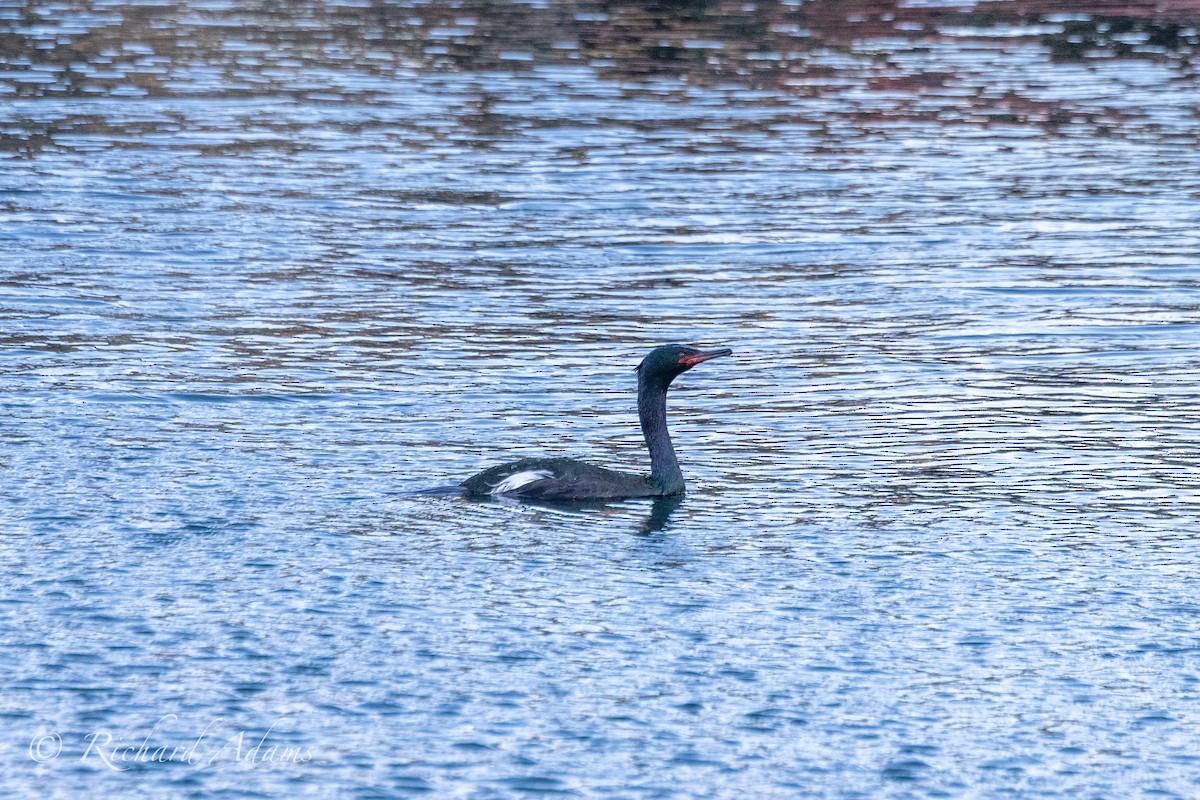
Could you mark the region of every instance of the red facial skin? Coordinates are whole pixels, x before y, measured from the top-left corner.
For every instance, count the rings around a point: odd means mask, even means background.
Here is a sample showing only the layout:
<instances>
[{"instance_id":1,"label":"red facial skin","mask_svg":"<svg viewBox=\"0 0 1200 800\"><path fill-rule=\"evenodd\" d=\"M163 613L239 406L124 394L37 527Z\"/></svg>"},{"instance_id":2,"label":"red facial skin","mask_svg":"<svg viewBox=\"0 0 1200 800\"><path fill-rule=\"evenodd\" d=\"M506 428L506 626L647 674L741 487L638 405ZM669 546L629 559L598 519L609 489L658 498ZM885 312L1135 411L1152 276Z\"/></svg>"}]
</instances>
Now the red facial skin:
<instances>
[{"instance_id":1,"label":"red facial skin","mask_svg":"<svg viewBox=\"0 0 1200 800\"><path fill-rule=\"evenodd\" d=\"M679 359L678 363L688 368L690 368L701 362L723 355L727 355L729 351L724 350L707 353L702 353L691 356L684 356Z\"/></svg>"}]
</instances>

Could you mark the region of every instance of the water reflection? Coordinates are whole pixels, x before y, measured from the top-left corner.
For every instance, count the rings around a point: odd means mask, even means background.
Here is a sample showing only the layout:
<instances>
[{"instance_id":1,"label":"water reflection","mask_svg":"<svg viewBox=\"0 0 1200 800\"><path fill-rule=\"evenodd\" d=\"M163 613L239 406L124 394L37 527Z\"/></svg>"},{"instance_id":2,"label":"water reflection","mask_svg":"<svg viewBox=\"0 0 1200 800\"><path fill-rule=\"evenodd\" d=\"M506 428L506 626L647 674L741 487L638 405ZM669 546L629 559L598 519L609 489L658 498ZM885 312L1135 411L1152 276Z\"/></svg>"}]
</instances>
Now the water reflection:
<instances>
[{"instance_id":1,"label":"water reflection","mask_svg":"<svg viewBox=\"0 0 1200 800\"><path fill-rule=\"evenodd\" d=\"M0 79L0 91L21 97L168 97L173 96L284 97L311 102L371 102L387 96L415 71L523 71L540 65L586 66L615 81L679 78L696 85L733 84L815 99L837 98L855 119L963 120L976 123L1109 124L1116 109L1098 107L1084 94L1053 92L1033 70L996 84L987 54L1097 65L1116 60L1146 61L1170 68L1173 80L1194 82L1198 35L1195 5L1187 2L1074 3L1067 14L1058 3L937 4L877 0L796 2L714 0L648 3L619 1L497 5L468 2L401 4L372 0L368 4L328 2L244 3L233 9L164 4L128 7L102 2L80 2L10 9L0 15L0 56L10 67ZM8 149L26 150L67 135L103 133L109 122L95 114L60 126L10 130L2 140ZM148 118L137 123L140 134L179 131L178 124ZM267 137L254 146L280 146L288 140ZM963 47L976 51L972 60L951 57ZM479 119L488 117L484 99Z\"/></svg>"},{"instance_id":2,"label":"water reflection","mask_svg":"<svg viewBox=\"0 0 1200 800\"><path fill-rule=\"evenodd\" d=\"M645 535L662 532L666 530L675 511L684 503L684 495L674 495L665 497L655 498L651 502L650 512L641 528L640 532Z\"/></svg>"},{"instance_id":3,"label":"water reflection","mask_svg":"<svg viewBox=\"0 0 1200 800\"><path fill-rule=\"evenodd\" d=\"M685 495L673 495L642 500L610 501L538 501L508 497L481 498L477 497L462 498L464 504L497 505L514 509L527 508L535 509L539 508L551 513L578 517L580 522L586 523L602 516L612 516L620 518L637 518L643 508L649 510L636 530L643 535L663 532L669 527L673 513L684 503ZM421 490L405 494L412 496L451 496L462 495L458 487L447 487L439 489Z\"/></svg>"}]
</instances>

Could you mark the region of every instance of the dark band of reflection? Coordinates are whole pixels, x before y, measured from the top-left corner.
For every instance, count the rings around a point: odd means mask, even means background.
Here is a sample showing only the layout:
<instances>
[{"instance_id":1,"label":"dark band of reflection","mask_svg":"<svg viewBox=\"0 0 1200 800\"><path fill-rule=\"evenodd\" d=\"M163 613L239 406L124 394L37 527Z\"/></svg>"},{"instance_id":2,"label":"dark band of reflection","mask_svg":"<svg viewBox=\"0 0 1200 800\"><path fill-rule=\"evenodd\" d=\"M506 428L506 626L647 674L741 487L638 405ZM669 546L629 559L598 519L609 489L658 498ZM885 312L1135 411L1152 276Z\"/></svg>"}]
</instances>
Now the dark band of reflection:
<instances>
[{"instance_id":1,"label":"dark band of reflection","mask_svg":"<svg viewBox=\"0 0 1200 800\"><path fill-rule=\"evenodd\" d=\"M899 0L757 0L569 0L548 4L436 0L415 4L371 0L351 5L304 0L282 4L258 0L198 13L187 3L150 4L113 16L92 0L67 0L55 7L70 26L43 24L41 14L0 19L0 59L7 65L0 86L15 96L94 96L116 91L157 96L208 91L232 97L336 90L310 82L312 69L353 68L391 78L399 67L447 71L520 71L536 64L587 65L616 80L677 76L699 84L735 83L808 95L842 91L848 71L868 89L919 96L971 81L970 71L904 71L888 59L829 62L828 52L855 54L858 42L888 43L882 52L912 50L974 39L976 46L994 47L999 29L1006 47L1024 43L1041 46L1053 61L1135 58L1172 62L1190 76L1200 39L1194 24L1200 14L1195 0L1081 0L1069 4L1071 18L1063 21L1063 0L992 0L986 3L912 3ZM970 98L977 110L1043 119L1062 104L1001 92ZM219 86L202 89L192 70L200 64L224 76ZM121 58L132 43L154 59ZM342 86L338 91L372 93L376 88ZM923 107L893 110L920 117ZM345 54L330 62L329 51Z\"/></svg>"},{"instance_id":2,"label":"dark band of reflection","mask_svg":"<svg viewBox=\"0 0 1200 800\"><path fill-rule=\"evenodd\" d=\"M608 513L630 509L629 503L636 502L639 506L642 501L540 501L488 497L486 498L464 498L467 502L491 504L498 503L538 507L561 512L580 514ZM685 498L683 494L650 499L649 513L638 530L639 535L648 535L665 531L673 514L682 504ZM411 496L439 496L460 495L461 491L456 487L445 487L436 489L407 493Z\"/></svg>"}]
</instances>

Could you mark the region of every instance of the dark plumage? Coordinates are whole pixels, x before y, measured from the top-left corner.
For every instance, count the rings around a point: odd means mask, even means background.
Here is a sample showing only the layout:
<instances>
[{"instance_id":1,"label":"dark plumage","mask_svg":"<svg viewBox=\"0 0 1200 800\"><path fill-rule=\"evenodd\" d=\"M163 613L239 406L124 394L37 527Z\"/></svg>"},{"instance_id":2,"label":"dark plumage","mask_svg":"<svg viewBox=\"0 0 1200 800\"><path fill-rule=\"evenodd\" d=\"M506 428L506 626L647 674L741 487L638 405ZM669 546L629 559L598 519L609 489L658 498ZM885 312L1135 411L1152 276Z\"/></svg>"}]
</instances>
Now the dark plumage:
<instances>
[{"instance_id":1,"label":"dark plumage","mask_svg":"<svg viewBox=\"0 0 1200 800\"><path fill-rule=\"evenodd\" d=\"M638 366L638 405L641 428L650 453L651 473L648 477L606 469L567 458L528 458L487 469L460 484L464 494L476 496L496 495L541 500L599 500L677 495L684 491L684 482L666 425L666 392L674 378L701 362L732 353L729 349L702 351L685 345L665 345L654 349Z\"/></svg>"}]
</instances>

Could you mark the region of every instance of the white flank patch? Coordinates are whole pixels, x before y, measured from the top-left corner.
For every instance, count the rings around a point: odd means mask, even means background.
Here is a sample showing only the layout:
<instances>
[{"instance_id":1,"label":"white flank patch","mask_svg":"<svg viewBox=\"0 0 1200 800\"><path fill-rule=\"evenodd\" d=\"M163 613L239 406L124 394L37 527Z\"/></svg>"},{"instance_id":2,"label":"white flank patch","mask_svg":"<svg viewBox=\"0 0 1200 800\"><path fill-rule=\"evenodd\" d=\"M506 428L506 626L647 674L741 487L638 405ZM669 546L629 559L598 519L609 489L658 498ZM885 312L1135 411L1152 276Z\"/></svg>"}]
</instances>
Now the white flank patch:
<instances>
[{"instance_id":1,"label":"white flank patch","mask_svg":"<svg viewBox=\"0 0 1200 800\"><path fill-rule=\"evenodd\" d=\"M496 495L511 492L536 481L554 477L553 473L547 470L529 470L512 474L493 487L490 494Z\"/></svg>"}]
</instances>

